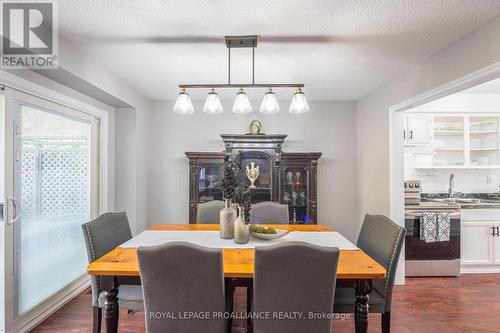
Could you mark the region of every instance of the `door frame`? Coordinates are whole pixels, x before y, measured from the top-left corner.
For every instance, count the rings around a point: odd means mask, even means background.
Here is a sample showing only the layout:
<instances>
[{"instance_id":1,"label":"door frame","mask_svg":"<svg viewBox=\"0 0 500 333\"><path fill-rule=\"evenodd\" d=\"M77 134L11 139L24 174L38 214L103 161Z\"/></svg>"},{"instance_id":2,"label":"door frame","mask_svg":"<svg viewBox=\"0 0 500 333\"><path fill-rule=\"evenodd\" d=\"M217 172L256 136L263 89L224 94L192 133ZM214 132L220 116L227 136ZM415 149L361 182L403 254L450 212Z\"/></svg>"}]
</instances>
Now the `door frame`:
<instances>
[{"instance_id":1,"label":"door frame","mask_svg":"<svg viewBox=\"0 0 500 333\"><path fill-rule=\"evenodd\" d=\"M99 120L100 126L91 126L94 130L89 134L94 137L99 137L99 140L90 140L94 145L93 149L99 152L91 167L91 171L100 177L93 177L93 186L98 188L97 195L92 198L94 207L97 207L93 215L112 209L114 205L114 181L111 173L114 168L114 115L115 109L96 101L97 106L85 103L80 99L74 98L23 78L0 70L0 85L13 89L45 101L78 113L87 115L95 121ZM42 303L43 307L39 306L27 313L24 320L18 322L12 327L13 321L9 319L9 328L7 324L8 314L3 311L0 312L0 332L27 332L44 320L58 309L87 288L90 284L89 277L85 274L65 288ZM0 296L4 291L6 284L5 277L12 277L12 262L13 258L3 254L0 260ZM13 156L13 126L6 126L5 137L5 155ZM5 239L7 224L0 221L0 243L11 248L12 243L7 244ZM7 168L2 176L6 179L13 179L12 168ZM6 125L12 123L12 112L5 111L5 121ZM5 309L9 301L6 296L0 307ZM57 90L66 91L62 88ZM1 113L0 117L4 117Z\"/></svg>"},{"instance_id":2,"label":"door frame","mask_svg":"<svg viewBox=\"0 0 500 333\"><path fill-rule=\"evenodd\" d=\"M393 105L389 107L389 188L390 218L396 221L404 221L404 140L402 135L404 127L404 111L405 111L461 91L495 79L500 78L500 61L499 61L459 78ZM405 258L404 249L400 257L396 282L404 282L404 262Z\"/></svg>"}]
</instances>

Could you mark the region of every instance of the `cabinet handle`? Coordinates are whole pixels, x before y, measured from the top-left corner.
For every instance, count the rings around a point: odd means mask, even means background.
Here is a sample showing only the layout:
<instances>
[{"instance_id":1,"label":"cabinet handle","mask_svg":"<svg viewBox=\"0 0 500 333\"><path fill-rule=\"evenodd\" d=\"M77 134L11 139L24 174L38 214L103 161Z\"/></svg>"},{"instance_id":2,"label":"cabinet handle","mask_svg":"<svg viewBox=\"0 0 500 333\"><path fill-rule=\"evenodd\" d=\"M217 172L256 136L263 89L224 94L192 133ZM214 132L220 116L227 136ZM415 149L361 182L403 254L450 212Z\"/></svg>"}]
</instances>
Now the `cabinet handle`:
<instances>
[{"instance_id":1,"label":"cabinet handle","mask_svg":"<svg viewBox=\"0 0 500 333\"><path fill-rule=\"evenodd\" d=\"M495 227L496 226L491 226L492 232L490 235L494 237L496 236Z\"/></svg>"},{"instance_id":2,"label":"cabinet handle","mask_svg":"<svg viewBox=\"0 0 500 333\"><path fill-rule=\"evenodd\" d=\"M406 130L403 130L403 138L406 139Z\"/></svg>"},{"instance_id":3,"label":"cabinet handle","mask_svg":"<svg viewBox=\"0 0 500 333\"><path fill-rule=\"evenodd\" d=\"M499 231L500 227L500 226L495 226L496 232L496 236L499 237L500 235L500 229Z\"/></svg>"},{"instance_id":4,"label":"cabinet handle","mask_svg":"<svg viewBox=\"0 0 500 333\"><path fill-rule=\"evenodd\" d=\"M409 133L409 139L412 140L413 138L413 130L410 130Z\"/></svg>"}]
</instances>

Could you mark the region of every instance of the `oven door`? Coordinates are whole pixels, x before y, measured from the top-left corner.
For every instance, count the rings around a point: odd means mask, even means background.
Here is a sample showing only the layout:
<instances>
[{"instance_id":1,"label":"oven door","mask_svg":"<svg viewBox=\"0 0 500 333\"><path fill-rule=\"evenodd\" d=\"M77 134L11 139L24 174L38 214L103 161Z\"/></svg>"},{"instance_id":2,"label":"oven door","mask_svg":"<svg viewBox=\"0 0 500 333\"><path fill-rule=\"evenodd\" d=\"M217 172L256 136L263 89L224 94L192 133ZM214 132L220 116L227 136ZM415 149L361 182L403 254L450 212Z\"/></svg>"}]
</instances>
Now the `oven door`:
<instances>
[{"instance_id":1,"label":"oven door","mask_svg":"<svg viewBox=\"0 0 500 333\"><path fill-rule=\"evenodd\" d=\"M421 213L406 214L405 221L405 226L407 230L407 234L405 240L405 254L406 260L445 260L460 259L460 212L451 212L450 229L450 241L427 243L420 239L420 225Z\"/></svg>"}]
</instances>

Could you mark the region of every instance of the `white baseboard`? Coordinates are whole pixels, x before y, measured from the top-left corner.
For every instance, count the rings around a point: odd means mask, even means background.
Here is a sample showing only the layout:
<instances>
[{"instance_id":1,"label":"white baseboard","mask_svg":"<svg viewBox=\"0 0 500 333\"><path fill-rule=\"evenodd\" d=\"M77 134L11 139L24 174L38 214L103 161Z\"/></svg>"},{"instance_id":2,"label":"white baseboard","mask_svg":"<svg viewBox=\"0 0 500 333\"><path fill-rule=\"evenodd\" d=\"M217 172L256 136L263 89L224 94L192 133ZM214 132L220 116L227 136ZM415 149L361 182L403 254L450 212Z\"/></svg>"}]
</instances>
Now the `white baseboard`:
<instances>
[{"instance_id":1,"label":"white baseboard","mask_svg":"<svg viewBox=\"0 0 500 333\"><path fill-rule=\"evenodd\" d=\"M492 266L476 266L474 267L470 266L464 267L466 266L462 266L461 269L461 273L464 274L487 274L500 273L500 267L498 266L490 267Z\"/></svg>"},{"instance_id":2,"label":"white baseboard","mask_svg":"<svg viewBox=\"0 0 500 333\"><path fill-rule=\"evenodd\" d=\"M81 277L46 301L35 310L29 314L27 320L15 328L15 333L25 333L30 331L74 298L90 286L90 281L89 276L86 274Z\"/></svg>"}]
</instances>

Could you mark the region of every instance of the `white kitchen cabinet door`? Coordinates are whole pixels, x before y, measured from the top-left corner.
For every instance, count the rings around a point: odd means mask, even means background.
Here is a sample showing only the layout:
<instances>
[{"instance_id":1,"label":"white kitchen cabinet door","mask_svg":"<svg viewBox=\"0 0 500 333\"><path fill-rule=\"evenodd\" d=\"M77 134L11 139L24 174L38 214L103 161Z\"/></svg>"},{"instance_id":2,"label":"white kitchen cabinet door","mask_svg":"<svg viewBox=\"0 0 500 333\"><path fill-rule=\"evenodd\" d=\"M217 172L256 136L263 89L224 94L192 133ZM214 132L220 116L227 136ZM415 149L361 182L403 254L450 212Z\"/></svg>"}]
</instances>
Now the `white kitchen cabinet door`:
<instances>
[{"instance_id":1,"label":"white kitchen cabinet door","mask_svg":"<svg viewBox=\"0 0 500 333\"><path fill-rule=\"evenodd\" d=\"M495 229L495 237L491 236L493 240L493 260L494 264L499 265L500 263L500 235L498 235L500 231L500 223L494 223L493 226Z\"/></svg>"},{"instance_id":2,"label":"white kitchen cabinet door","mask_svg":"<svg viewBox=\"0 0 500 333\"><path fill-rule=\"evenodd\" d=\"M461 222L462 231L461 235L462 239L462 265L486 265L493 264L493 245L492 228L493 224L489 222Z\"/></svg>"},{"instance_id":3,"label":"white kitchen cabinet door","mask_svg":"<svg viewBox=\"0 0 500 333\"><path fill-rule=\"evenodd\" d=\"M405 138L407 144L430 144L432 139L432 117L427 115L418 115L408 114L406 120L406 127Z\"/></svg>"}]
</instances>

